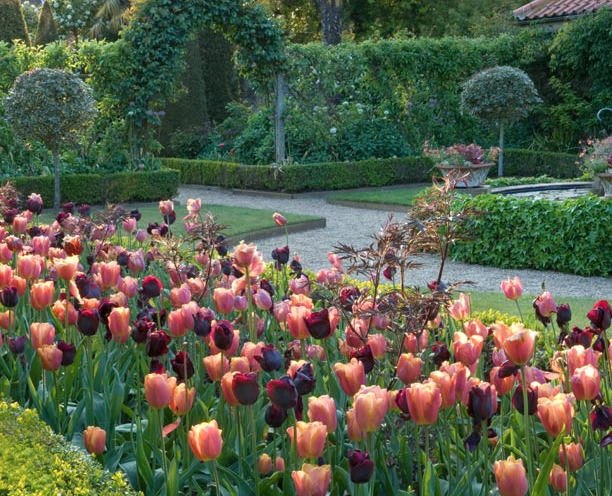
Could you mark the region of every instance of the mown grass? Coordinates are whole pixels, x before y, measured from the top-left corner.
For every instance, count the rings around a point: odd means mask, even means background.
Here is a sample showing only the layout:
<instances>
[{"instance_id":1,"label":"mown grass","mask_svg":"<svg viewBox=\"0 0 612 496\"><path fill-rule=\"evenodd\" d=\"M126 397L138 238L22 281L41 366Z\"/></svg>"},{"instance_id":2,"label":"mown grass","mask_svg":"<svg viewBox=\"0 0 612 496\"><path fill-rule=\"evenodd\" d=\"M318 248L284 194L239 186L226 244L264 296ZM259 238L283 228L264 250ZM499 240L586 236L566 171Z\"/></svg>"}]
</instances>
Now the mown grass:
<instances>
[{"instance_id":1,"label":"mown grass","mask_svg":"<svg viewBox=\"0 0 612 496\"><path fill-rule=\"evenodd\" d=\"M411 206L416 196L426 189L421 186L407 186L409 187L398 189L385 189L361 191L338 192L328 195L327 199L332 200L384 204L390 204L406 206Z\"/></svg>"}]
</instances>

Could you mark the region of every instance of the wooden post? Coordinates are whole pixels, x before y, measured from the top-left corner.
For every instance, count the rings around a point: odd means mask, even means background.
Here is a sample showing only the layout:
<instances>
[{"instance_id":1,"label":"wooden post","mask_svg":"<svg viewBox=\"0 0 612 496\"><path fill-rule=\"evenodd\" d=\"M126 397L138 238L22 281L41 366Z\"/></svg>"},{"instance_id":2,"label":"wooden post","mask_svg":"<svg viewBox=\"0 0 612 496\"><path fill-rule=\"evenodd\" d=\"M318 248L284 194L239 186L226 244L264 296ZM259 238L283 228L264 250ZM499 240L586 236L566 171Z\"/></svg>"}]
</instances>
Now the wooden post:
<instances>
[{"instance_id":1,"label":"wooden post","mask_svg":"<svg viewBox=\"0 0 612 496\"><path fill-rule=\"evenodd\" d=\"M285 142L285 130L283 117L285 102L285 86L283 74L279 72L275 76L274 84L275 94L275 111L274 115L275 133L275 163L279 165L284 163L286 159Z\"/></svg>"}]
</instances>

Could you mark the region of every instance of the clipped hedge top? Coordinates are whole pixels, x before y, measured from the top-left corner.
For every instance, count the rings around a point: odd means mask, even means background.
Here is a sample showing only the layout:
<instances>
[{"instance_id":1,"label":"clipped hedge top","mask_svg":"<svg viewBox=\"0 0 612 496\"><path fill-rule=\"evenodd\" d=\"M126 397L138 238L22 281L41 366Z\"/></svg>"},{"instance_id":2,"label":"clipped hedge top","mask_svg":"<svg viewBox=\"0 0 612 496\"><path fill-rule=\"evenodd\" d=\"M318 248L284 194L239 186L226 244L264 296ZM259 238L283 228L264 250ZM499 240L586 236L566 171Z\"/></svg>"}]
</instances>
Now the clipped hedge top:
<instances>
[{"instance_id":1,"label":"clipped hedge top","mask_svg":"<svg viewBox=\"0 0 612 496\"><path fill-rule=\"evenodd\" d=\"M133 491L120 473L111 474L81 450L67 442L61 437L53 433L49 427L39 418L35 411L22 409L17 403L9 404L0 400L0 494L10 494L14 496L87 495L113 496L118 495L134 496L139 493Z\"/></svg>"}]
</instances>

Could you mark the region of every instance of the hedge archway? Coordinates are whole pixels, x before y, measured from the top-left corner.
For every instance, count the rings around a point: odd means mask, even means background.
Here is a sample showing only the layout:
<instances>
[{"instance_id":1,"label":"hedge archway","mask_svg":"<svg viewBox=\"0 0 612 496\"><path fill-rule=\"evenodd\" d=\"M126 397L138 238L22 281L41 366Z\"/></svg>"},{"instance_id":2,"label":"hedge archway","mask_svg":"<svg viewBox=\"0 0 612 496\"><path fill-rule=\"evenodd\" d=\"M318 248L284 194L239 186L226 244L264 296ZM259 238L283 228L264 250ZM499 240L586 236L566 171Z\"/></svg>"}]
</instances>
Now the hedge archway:
<instances>
[{"instance_id":1,"label":"hedge archway","mask_svg":"<svg viewBox=\"0 0 612 496\"><path fill-rule=\"evenodd\" d=\"M234 0L144 0L139 5L134 17L122 35L123 39L131 47L128 75L123 82L123 93L128 104L127 116L136 128L146 128L148 123L156 121L155 110L160 108L172 92L177 74L181 70L182 56L187 40L198 28L208 28L222 33L239 48L237 56L245 74L264 80L280 70L284 59L283 42L280 29L274 20L270 19L260 5L247 4Z\"/></svg>"}]
</instances>

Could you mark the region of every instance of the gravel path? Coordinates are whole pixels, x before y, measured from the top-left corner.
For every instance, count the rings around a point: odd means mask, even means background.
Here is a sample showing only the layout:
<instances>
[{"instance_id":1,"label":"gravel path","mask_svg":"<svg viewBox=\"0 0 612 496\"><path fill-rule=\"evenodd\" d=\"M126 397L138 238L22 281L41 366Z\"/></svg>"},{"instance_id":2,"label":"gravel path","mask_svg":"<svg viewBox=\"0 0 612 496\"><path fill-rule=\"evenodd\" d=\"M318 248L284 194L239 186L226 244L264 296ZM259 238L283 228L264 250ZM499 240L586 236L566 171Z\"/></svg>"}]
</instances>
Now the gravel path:
<instances>
[{"instance_id":1,"label":"gravel path","mask_svg":"<svg viewBox=\"0 0 612 496\"><path fill-rule=\"evenodd\" d=\"M200 186L184 185L179 188L179 194L174 200L185 206L188 198L201 198L204 209L206 204L215 204L267 209L280 212L318 215L326 219L327 227L300 233L290 234L289 239L292 254L299 253L304 267L315 271L330 266L326 255L340 242L360 248L370 245L371 234L377 232L387 219L390 212L398 220L404 219L405 213L353 208L328 204L325 200L326 193L310 193L298 195L294 198L279 198L259 195L235 194L228 190ZM444 280L448 282L463 281L474 281L473 290L499 292L501 280L518 275L522 282L526 294L538 294L543 284L555 297L572 296L599 299L612 299L612 278L585 277L549 271L503 269L449 261L445 267ZM430 254L421 257L422 266L409 272L412 279L408 284L422 286L437 277L438 259ZM260 240L255 243L264 256L264 260L269 260L272 249L285 245L285 235Z\"/></svg>"}]
</instances>

